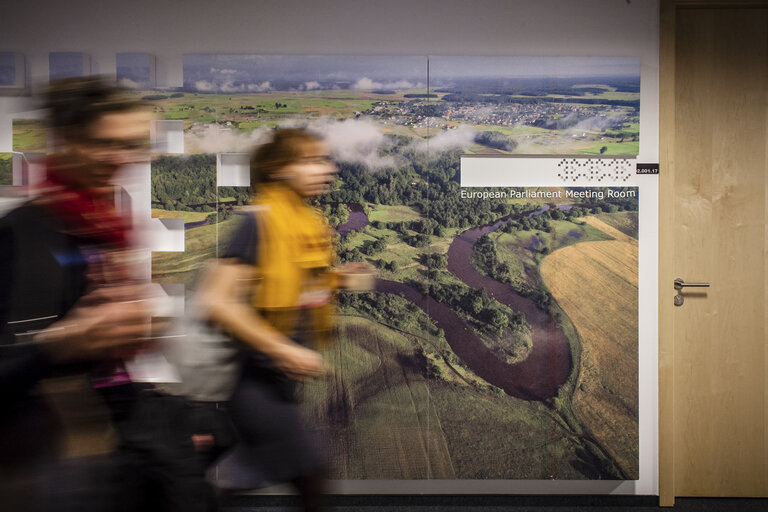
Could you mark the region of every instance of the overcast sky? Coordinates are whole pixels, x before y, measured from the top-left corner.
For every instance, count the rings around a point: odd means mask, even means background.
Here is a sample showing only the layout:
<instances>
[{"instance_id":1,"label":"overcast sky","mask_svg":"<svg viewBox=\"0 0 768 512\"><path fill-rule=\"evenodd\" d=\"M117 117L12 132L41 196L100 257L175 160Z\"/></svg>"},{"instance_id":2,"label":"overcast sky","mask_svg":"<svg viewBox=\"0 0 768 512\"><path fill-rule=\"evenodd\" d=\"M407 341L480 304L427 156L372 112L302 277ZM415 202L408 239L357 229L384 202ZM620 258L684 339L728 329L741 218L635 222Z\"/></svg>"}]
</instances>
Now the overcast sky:
<instances>
[{"instance_id":1,"label":"overcast sky","mask_svg":"<svg viewBox=\"0 0 768 512\"><path fill-rule=\"evenodd\" d=\"M228 90L235 93L238 88L232 84L254 84L243 90L262 91L274 87L276 81L302 83L302 90L325 88L331 83L355 89L405 89L426 87L428 66L430 80L437 82L450 79L473 78L579 77L624 76L640 78L639 58L589 57L485 57L463 56L459 57L369 56L243 55L188 54L184 56L184 83L200 90Z\"/></svg>"}]
</instances>

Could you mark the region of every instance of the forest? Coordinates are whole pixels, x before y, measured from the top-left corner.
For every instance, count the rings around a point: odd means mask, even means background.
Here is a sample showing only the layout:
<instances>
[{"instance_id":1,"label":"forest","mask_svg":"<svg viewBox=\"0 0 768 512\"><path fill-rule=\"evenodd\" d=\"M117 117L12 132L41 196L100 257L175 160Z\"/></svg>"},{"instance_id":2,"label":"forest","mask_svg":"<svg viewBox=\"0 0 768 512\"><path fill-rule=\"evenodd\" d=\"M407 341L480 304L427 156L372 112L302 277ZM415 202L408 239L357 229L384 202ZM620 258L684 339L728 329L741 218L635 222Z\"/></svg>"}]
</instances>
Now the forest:
<instances>
[{"instance_id":1,"label":"forest","mask_svg":"<svg viewBox=\"0 0 768 512\"><path fill-rule=\"evenodd\" d=\"M195 154L180 156L163 155L153 159L151 176L152 186L152 200L153 206L174 211L186 211L213 212L217 204L222 201L238 205L247 204L249 197L249 191L247 187L217 187L216 154Z\"/></svg>"},{"instance_id":2,"label":"forest","mask_svg":"<svg viewBox=\"0 0 768 512\"><path fill-rule=\"evenodd\" d=\"M12 173L12 160L10 157L10 153L6 153L4 154L0 153L0 186L5 185L12 185L13 180Z\"/></svg>"}]
</instances>

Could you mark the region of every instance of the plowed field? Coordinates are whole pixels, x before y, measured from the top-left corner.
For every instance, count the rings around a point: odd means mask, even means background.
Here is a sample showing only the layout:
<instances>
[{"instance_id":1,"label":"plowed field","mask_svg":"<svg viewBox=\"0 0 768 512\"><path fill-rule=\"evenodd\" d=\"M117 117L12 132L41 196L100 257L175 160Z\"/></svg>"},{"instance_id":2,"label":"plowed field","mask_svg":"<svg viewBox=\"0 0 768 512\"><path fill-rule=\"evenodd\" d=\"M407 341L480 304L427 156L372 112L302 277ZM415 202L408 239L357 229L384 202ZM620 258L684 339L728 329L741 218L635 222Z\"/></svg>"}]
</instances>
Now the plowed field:
<instances>
[{"instance_id":1,"label":"plowed field","mask_svg":"<svg viewBox=\"0 0 768 512\"><path fill-rule=\"evenodd\" d=\"M576 327L583 344L580 372L573 401L573 409L586 426L631 479L637 478L638 464L638 245L636 240L594 218L586 218L589 224L615 236L618 240L579 243L556 251L543 260L540 271L546 285Z\"/></svg>"}]
</instances>

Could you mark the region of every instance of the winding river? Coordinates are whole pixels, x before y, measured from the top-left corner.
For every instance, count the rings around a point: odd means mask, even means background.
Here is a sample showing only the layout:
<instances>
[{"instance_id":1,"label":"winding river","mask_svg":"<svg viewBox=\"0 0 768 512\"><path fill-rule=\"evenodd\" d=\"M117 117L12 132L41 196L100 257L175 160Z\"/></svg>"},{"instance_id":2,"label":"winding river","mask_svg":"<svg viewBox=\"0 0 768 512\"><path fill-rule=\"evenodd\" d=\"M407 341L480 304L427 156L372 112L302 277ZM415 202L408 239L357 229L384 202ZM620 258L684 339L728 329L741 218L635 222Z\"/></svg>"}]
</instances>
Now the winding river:
<instances>
[{"instance_id":1,"label":"winding river","mask_svg":"<svg viewBox=\"0 0 768 512\"><path fill-rule=\"evenodd\" d=\"M497 229L515 217L508 217L490 225L466 230L453 240L448 251L448 270L469 286L476 289L485 289L489 296L517 311L523 313L532 330L532 348L526 360L512 364L504 362L495 357L469 327L450 307L435 300L402 283L383 280L377 280L376 291L400 294L424 310L445 333L446 340L454 351L475 374L513 396L528 400L544 400L554 397L569 375L572 363L568 340L553 318L537 307L533 301L517 293L508 285L481 274L471 263L473 245L481 236ZM532 214L543 213L544 209Z\"/></svg>"},{"instance_id":2,"label":"winding river","mask_svg":"<svg viewBox=\"0 0 768 512\"><path fill-rule=\"evenodd\" d=\"M368 224L368 216L363 212L362 207L358 204L348 204L350 211L349 217L347 221L336 228L337 232L343 237L347 235L351 231L360 229L364 227Z\"/></svg>"}]
</instances>

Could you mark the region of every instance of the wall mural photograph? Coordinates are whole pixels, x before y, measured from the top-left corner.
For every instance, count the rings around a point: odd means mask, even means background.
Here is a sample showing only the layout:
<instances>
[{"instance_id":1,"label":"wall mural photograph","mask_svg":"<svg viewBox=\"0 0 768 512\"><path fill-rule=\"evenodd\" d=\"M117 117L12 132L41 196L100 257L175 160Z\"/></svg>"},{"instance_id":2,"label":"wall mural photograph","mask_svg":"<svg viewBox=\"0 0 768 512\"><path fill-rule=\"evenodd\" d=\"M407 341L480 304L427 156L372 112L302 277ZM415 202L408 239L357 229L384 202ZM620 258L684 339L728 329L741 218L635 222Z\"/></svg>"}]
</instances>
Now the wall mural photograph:
<instances>
[{"instance_id":1,"label":"wall mural photograph","mask_svg":"<svg viewBox=\"0 0 768 512\"><path fill-rule=\"evenodd\" d=\"M12 153L6 152L0 152L0 186L11 186L13 183L13 174L12 157Z\"/></svg>"},{"instance_id":2,"label":"wall mural photograph","mask_svg":"<svg viewBox=\"0 0 768 512\"><path fill-rule=\"evenodd\" d=\"M14 86L17 82L17 72L16 57L14 53L10 52L0 52L0 87L9 87Z\"/></svg>"},{"instance_id":3,"label":"wall mural photograph","mask_svg":"<svg viewBox=\"0 0 768 512\"><path fill-rule=\"evenodd\" d=\"M125 88L136 89L144 89L151 88L154 84L154 56L144 53L118 53L116 56L116 77L118 85Z\"/></svg>"},{"instance_id":4,"label":"wall mural photograph","mask_svg":"<svg viewBox=\"0 0 768 512\"><path fill-rule=\"evenodd\" d=\"M184 86L176 90L137 89L134 93L152 105L159 119L182 121L185 154L154 154L152 166L152 216L184 218L186 246L184 253L154 252L153 278L162 283L184 283L190 291L201 265L219 252L237 225L248 199L248 187L217 184L217 154L247 152L277 126L304 126L326 138L340 171L334 188L316 202L337 230L338 262L365 261L377 269L376 291L339 294L338 343L324 352L333 376L305 387L307 414L329 444L336 479L605 479L638 479L638 187L530 187L461 189L459 182L461 154L630 155L638 154L640 76L638 59L203 55L184 56Z\"/></svg>"}]
</instances>

